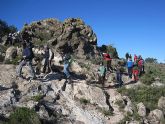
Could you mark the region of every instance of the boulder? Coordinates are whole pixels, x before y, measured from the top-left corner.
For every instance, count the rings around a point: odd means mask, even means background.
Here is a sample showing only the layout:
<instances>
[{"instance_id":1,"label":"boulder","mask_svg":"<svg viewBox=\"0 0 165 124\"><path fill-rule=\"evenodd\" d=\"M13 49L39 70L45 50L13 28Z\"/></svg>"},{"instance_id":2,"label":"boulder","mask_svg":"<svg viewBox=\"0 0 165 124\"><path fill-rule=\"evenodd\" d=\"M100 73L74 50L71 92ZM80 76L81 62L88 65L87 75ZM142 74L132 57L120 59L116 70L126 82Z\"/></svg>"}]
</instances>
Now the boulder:
<instances>
[{"instance_id":1,"label":"boulder","mask_svg":"<svg viewBox=\"0 0 165 124\"><path fill-rule=\"evenodd\" d=\"M14 59L15 57L16 59L17 53L17 48L16 48L12 46L10 47L6 50L6 53L5 60L10 60L10 61Z\"/></svg>"},{"instance_id":2,"label":"boulder","mask_svg":"<svg viewBox=\"0 0 165 124\"><path fill-rule=\"evenodd\" d=\"M2 87L11 88L13 84L14 81L15 83L16 77L15 66L13 65L9 65L5 64L4 66L4 64L0 64L0 84Z\"/></svg>"},{"instance_id":3,"label":"boulder","mask_svg":"<svg viewBox=\"0 0 165 124\"><path fill-rule=\"evenodd\" d=\"M145 117L146 115L146 109L145 105L141 102L142 103L137 104L138 113L141 117Z\"/></svg>"},{"instance_id":4,"label":"boulder","mask_svg":"<svg viewBox=\"0 0 165 124\"><path fill-rule=\"evenodd\" d=\"M133 105L131 101L128 96L123 96L123 100L125 101L126 105L124 109L124 110L127 114L129 112L131 114L133 114Z\"/></svg>"},{"instance_id":5,"label":"boulder","mask_svg":"<svg viewBox=\"0 0 165 124\"><path fill-rule=\"evenodd\" d=\"M10 105L15 103L16 101L13 93L13 89L9 89L11 90L6 90L0 91L0 101L1 105L0 103L0 108L3 107L5 107L10 106Z\"/></svg>"},{"instance_id":6,"label":"boulder","mask_svg":"<svg viewBox=\"0 0 165 124\"><path fill-rule=\"evenodd\" d=\"M165 111L165 97L162 96L158 101L158 107L162 109L163 109L164 113Z\"/></svg>"},{"instance_id":7,"label":"boulder","mask_svg":"<svg viewBox=\"0 0 165 124\"><path fill-rule=\"evenodd\" d=\"M152 111L149 113L148 119L150 123L151 124L163 124L164 120L164 115L162 111L158 109L156 109Z\"/></svg>"}]
</instances>

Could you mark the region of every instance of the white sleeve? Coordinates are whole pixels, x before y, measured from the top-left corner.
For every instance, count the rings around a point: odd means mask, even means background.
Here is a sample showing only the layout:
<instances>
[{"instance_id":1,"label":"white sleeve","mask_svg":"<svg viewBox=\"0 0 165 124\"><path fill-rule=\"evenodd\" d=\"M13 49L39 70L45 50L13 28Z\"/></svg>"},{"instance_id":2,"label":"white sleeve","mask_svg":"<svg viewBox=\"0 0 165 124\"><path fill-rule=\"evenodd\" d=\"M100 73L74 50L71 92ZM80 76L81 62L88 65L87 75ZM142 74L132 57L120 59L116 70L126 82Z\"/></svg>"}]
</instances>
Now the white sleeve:
<instances>
[{"instance_id":1,"label":"white sleeve","mask_svg":"<svg viewBox=\"0 0 165 124\"><path fill-rule=\"evenodd\" d=\"M49 50L49 60L51 60L53 54L50 48Z\"/></svg>"}]
</instances>

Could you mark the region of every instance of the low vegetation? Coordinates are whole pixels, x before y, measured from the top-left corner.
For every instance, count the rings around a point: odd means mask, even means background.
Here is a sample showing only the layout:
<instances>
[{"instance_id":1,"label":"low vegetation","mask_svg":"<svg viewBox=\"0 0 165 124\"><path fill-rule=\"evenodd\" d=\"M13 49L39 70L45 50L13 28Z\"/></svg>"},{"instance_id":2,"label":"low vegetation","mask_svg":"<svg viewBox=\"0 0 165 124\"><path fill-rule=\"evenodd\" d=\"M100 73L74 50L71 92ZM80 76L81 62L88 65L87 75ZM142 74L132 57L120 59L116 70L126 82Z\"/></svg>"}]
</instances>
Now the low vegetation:
<instances>
[{"instance_id":1,"label":"low vegetation","mask_svg":"<svg viewBox=\"0 0 165 124\"><path fill-rule=\"evenodd\" d=\"M124 87L123 87L119 89L118 88L118 92L119 92L123 95L129 96L129 97L133 103L137 104L138 103L143 102L146 107L150 110L153 110L157 108L157 104L159 99L161 96L165 96L165 87L149 87L145 86L143 87L139 87L131 89L127 89Z\"/></svg>"},{"instance_id":2,"label":"low vegetation","mask_svg":"<svg viewBox=\"0 0 165 124\"><path fill-rule=\"evenodd\" d=\"M90 100L84 98L80 98L80 103L86 105L90 103Z\"/></svg>"},{"instance_id":3,"label":"low vegetation","mask_svg":"<svg viewBox=\"0 0 165 124\"><path fill-rule=\"evenodd\" d=\"M33 110L26 108L22 107L24 108L18 108L10 115L9 120L9 124L41 124L38 116L36 112Z\"/></svg>"},{"instance_id":4,"label":"low vegetation","mask_svg":"<svg viewBox=\"0 0 165 124\"><path fill-rule=\"evenodd\" d=\"M121 100L117 100L119 101L116 101L117 106L118 105L120 110L121 110L122 112L125 107L125 105L123 101Z\"/></svg>"},{"instance_id":5,"label":"low vegetation","mask_svg":"<svg viewBox=\"0 0 165 124\"><path fill-rule=\"evenodd\" d=\"M163 67L158 64L153 64L149 63L151 64L146 64L145 69L145 75L144 73L140 79L144 84L149 85L153 83L156 79L157 77L159 79L160 83L165 83L165 67Z\"/></svg>"},{"instance_id":6,"label":"low vegetation","mask_svg":"<svg viewBox=\"0 0 165 124\"><path fill-rule=\"evenodd\" d=\"M21 60L21 56L15 56L17 57L12 60L5 60L5 64L9 64L18 65L19 61Z\"/></svg>"},{"instance_id":7,"label":"low vegetation","mask_svg":"<svg viewBox=\"0 0 165 124\"><path fill-rule=\"evenodd\" d=\"M43 97L43 95L41 94L39 94L34 96L33 95L32 100L33 100L37 102L41 100Z\"/></svg>"}]
</instances>

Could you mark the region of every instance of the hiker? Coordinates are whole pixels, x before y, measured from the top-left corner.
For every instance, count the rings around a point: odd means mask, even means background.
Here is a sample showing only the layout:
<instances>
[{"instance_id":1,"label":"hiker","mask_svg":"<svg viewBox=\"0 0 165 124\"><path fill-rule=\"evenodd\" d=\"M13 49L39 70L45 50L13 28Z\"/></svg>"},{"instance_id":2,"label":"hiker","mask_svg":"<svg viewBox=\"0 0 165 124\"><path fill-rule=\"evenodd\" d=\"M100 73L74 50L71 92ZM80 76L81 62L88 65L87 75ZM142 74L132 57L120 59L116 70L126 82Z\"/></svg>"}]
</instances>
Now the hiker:
<instances>
[{"instance_id":1,"label":"hiker","mask_svg":"<svg viewBox=\"0 0 165 124\"><path fill-rule=\"evenodd\" d=\"M129 57L129 55L128 51L125 56L126 58L127 61Z\"/></svg>"},{"instance_id":2,"label":"hiker","mask_svg":"<svg viewBox=\"0 0 165 124\"><path fill-rule=\"evenodd\" d=\"M34 46L32 42L28 40L24 40L24 42L25 42L27 47L29 48L31 53L32 53L32 60L34 58L34 54L32 48L33 50Z\"/></svg>"},{"instance_id":3,"label":"hiker","mask_svg":"<svg viewBox=\"0 0 165 124\"><path fill-rule=\"evenodd\" d=\"M64 71L63 69L66 79L69 79L70 78L70 74L69 69L71 61L71 57L69 53L68 53L63 56L64 66Z\"/></svg>"},{"instance_id":4,"label":"hiker","mask_svg":"<svg viewBox=\"0 0 165 124\"><path fill-rule=\"evenodd\" d=\"M137 55L135 53L134 55L134 61L135 63L138 59Z\"/></svg>"},{"instance_id":5,"label":"hiker","mask_svg":"<svg viewBox=\"0 0 165 124\"><path fill-rule=\"evenodd\" d=\"M10 32L9 35L7 37L7 43L6 41L5 45L10 44L8 45L13 45L12 38L12 34Z\"/></svg>"},{"instance_id":6,"label":"hiker","mask_svg":"<svg viewBox=\"0 0 165 124\"><path fill-rule=\"evenodd\" d=\"M116 79L117 83L119 86L120 88L123 84L122 77L122 72L120 63L118 63L116 69Z\"/></svg>"},{"instance_id":7,"label":"hiker","mask_svg":"<svg viewBox=\"0 0 165 124\"><path fill-rule=\"evenodd\" d=\"M23 57L17 69L17 75L21 78L23 78L22 73L22 67L27 64L28 65L30 69L30 73L31 75L30 79L35 79L36 78L34 70L32 66L32 54L29 48L27 47L25 41L23 44L23 50L22 55Z\"/></svg>"},{"instance_id":8,"label":"hiker","mask_svg":"<svg viewBox=\"0 0 165 124\"><path fill-rule=\"evenodd\" d=\"M130 53L129 58L133 59L132 58L132 55Z\"/></svg>"},{"instance_id":9,"label":"hiker","mask_svg":"<svg viewBox=\"0 0 165 124\"><path fill-rule=\"evenodd\" d=\"M133 67L133 79L136 83L138 80L139 72L138 65L136 62Z\"/></svg>"},{"instance_id":10,"label":"hiker","mask_svg":"<svg viewBox=\"0 0 165 124\"><path fill-rule=\"evenodd\" d=\"M104 65L107 69L107 71L110 71L111 69L111 60L112 60L109 54L107 53L103 53L103 57Z\"/></svg>"},{"instance_id":11,"label":"hiker","mask_svg":"<svg viewBox=\"0 0 165 124\"><path fill-rule=\"evenodd\" d=\"M139 73L139 77L144 71L144 61L141 56L139 56L138 63Z\"/></svg>"},{"instance_id":12,"label":"hiker","mask_svg":"<svg viewBox=\"0 0 165 124\"><path fill-rule=\"evenodd\" d=\"M127 65L128 73L130 80L132 77L132 73L133 63L131 58L128 58L128 60L126 64Z\"/></svg>"},{"instance_id":13,"label":"hiker","mask_svg":"<svg viewBox=\"0 0 165 124\"><path fill-rule=\"evenodd\" d=\"M107 71L105 65L104 67L103 63L101 63L99 68L98 71L99 76L98 74L99 78L99 82L103 85L101 86L104 86L104 84L106 72Z\"/></svg>"},{"instance_id":14,"label":"hiker","mask_svg":"<svg viewBox=\"0 0 165 124\"><path fill-rule=\"evenodd\" d=\"M44 47L44 51L43 49L44 53L42 53L43 57L44 57L43 62L43 68L42 73L53 73L52 66L51 68L52 64L52 59L54 58L54 54L50 48L49 49L48 45L45 45Z\"/></svg>"}]
</instances>

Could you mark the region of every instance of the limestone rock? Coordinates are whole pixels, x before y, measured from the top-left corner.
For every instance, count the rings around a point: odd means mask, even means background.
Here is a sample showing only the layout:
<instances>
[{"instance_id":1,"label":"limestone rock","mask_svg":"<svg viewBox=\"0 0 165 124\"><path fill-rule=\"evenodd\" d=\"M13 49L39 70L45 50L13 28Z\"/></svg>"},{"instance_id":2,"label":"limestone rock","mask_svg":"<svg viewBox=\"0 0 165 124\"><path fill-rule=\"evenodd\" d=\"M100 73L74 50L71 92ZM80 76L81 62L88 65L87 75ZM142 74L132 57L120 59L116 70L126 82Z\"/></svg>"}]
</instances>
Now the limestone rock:
<instances>
[{"instance_id":1,"label":"limestone rock","mask_svg":"<svg viewBox=\"0 0 165 124\"><path fill-rule=\"evenodd\" d=\"M163 109L164 113L165 111L165 97L162 96L158 101L158 107L162 109Z\"/></svg>"},{"instance_id":2,"label":"limestone rock","mask_svg":"<svg viewBox=\"0 0 165 124\"><path fill-rule=\"evenodd\" d=\"M1 102L0 107L5 107L10 106L10 105L15 103L15 100L14 96L13 91L11 88L10 90L6 90L0 91L0 104Z\"/></svg>"},{"instance_id":3,"label":"limestone rock","mask_svg":"<svg viewBox=\"0 0 165 124\"><path fill-rule=\"evenodd\" d=\"M161 110L157 109L156 109L152 111L151 111L148 117L150 124L163 124L164 118L163 112Z\"/></svg>"},{"instance_id":4,"label":"limestone rock","mask_svg":"<svg viewBox=\"0 0 165 124\"><path fill-rule=\"evenodd\" d=\"M63 22L58 21L60 20L54 19L47 19L36 22L31 23L30 25L26 25L21 32L22 35L24 40L27 39L31 39L33 43L39 45L47 43L56 51L64 51L65 53L69 52L73 53L72 52L82 58L83 57L85 57L85 55L89 54L93 55L95 50L96 50L97 39L96 35L93 31L91 27L86 25L85 24L81 19L77 18L70 18L68 19L67 19ZM45 41L44 43L41 41Z\"/></svg>"},{"instance_id":5,"label":"limestone rock","mask_svg":"<svg viewBox=\"0 0 165 124\"><path fill-rule=\"evenodd\" d=\"M126 113L128 112L132 114L133 114L133 105L131 101L128 96L123 96L123 100L127 102L125 102L126 104L126 105L124 109Z\"/></svg>"},{"instance_id":6,"label":"limestone rock","mask_svg":"<svg viewBox=\"0 0 165 124\"><path fill-rule=\"evenodd\" d=\"M142 102L138 104L137 105L138 113L141 117L145 117L146 115L146 108Z\"/></svg>"},{"instance_id":7,"label":"limestone rock","mask_svg":"<svg viewBox=\"0 0 165 124\"><path fill-rule=\"evenodd\" d=\"M10 60L14 59L17 55L17 49L14 47L13 46L9 47L6 51L5 61L6 60Z\"/></svg>"}]
</instances>

